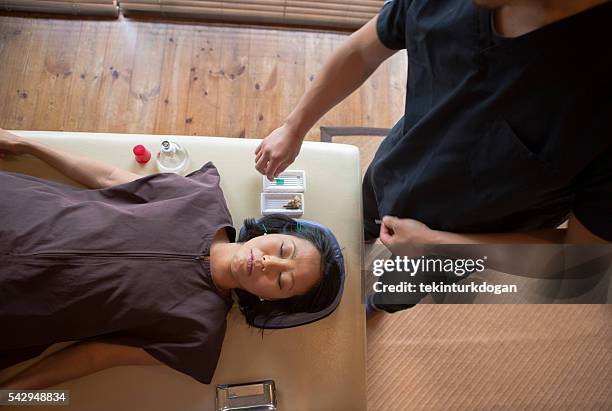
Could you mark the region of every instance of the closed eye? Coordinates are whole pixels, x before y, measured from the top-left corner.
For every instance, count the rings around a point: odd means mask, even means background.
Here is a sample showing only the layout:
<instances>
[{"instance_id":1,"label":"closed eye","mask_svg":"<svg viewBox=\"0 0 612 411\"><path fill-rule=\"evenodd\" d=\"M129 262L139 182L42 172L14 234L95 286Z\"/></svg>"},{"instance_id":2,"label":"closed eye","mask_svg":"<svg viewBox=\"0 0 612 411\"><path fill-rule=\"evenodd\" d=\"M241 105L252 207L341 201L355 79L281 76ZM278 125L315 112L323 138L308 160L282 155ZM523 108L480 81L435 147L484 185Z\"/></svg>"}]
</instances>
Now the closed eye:
<instances>
[{"instance_id":1,"label":"closed eye","mask_svg":"<svg viewBox=\"0 0 612 411\"><path fill-rule=\"evenodd\" d=\"M283 256L283 252L284 242L285 241L281 242L280 251L280 255L281 259Z\"/></svg>"},{"instance_id":2,"label":"closed eye","mask_svg":"<svg viewBox=\"0 0 612 411\"><path fill-rule=\"evenodd\" d=\"M281 281L282 273L279 273L278 280L277 280L279 288L280 289L282 290L282 283Z\"/></svg>"}]
</instances>

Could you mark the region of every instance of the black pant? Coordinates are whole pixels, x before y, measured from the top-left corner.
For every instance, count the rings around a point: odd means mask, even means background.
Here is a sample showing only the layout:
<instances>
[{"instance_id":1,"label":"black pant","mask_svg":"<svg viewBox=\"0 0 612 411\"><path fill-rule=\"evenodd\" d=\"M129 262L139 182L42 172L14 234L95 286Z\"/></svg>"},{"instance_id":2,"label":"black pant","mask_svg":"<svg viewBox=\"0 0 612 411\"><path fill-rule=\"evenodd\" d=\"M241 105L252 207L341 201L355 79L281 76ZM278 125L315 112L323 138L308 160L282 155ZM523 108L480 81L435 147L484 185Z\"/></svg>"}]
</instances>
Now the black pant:
<instances>
[{"instance_id":1,"label":"black pant","mask_svg":"<svg viewBox=\"0 0 612 411\"><path fill-rule=\"evenodd\" d=\"M379 237L380 225L376 224L375 220L380 219L378 208L378 203L376 199L371 180L371 167L368 167L362 183L363 220L364 236L365 241L372 241Z\"/></svg>"}]
</instances>

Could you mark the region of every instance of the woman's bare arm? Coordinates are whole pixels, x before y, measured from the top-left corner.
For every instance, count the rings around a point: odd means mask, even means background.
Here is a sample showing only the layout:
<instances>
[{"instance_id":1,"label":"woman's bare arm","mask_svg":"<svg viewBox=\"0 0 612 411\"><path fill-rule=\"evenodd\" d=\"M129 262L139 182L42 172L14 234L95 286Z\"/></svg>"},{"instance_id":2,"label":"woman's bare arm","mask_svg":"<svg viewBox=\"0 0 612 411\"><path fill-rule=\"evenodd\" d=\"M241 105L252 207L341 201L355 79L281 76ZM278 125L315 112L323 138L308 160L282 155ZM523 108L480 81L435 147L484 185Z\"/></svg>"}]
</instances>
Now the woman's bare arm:
<instances>
[{"instance_id":1,"label":"woman's bare arm","mask_svg":"<svg viewBox=\"0 0 612 411\"><path fill-rule=\"evenodd\" d=\"M103 188L132 181L141 177L140 175L124 170L104 162L58 150L32 140L24 139L4 130L0 129L0 153L7 153L15 155L28 154L32 155L40 159L72 179L90 188Z\"/></svg>"},{"instance_id":2,"label":"woman's bare arm","mask_svg":"<svg viewBox=\"0 0 612 411\"><path fill-rule=\"evenodd\" d=\"M52 354L39 361L4 383L0 384L0 389L44 389L66 381L85 376L112 367L124 365L164 365L141 348L93 341L93 342L76 343Z\"/></svg>"}]
</instances>

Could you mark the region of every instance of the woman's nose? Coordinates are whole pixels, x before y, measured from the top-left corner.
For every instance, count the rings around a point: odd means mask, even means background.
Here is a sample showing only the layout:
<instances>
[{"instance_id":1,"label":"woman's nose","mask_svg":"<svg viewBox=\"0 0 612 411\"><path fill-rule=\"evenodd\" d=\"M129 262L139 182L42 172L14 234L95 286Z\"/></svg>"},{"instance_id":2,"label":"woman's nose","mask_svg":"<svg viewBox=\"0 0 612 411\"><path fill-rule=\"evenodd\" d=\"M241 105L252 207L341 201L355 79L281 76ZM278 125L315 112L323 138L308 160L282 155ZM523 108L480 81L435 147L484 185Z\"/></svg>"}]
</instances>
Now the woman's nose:
<instances>
[{"instance_id":1,"label":"woman's nose","mask_svg":"<svg viewBox=\"0 0 612 411\"><path fill-rule=\"evenodd\" d=\"M287 269L289 265L289 261L275 256L264 255L262 258L262 271L269 271L267 270L275 271L280 270L282 271Z\"/></svg>"}]
</instances>

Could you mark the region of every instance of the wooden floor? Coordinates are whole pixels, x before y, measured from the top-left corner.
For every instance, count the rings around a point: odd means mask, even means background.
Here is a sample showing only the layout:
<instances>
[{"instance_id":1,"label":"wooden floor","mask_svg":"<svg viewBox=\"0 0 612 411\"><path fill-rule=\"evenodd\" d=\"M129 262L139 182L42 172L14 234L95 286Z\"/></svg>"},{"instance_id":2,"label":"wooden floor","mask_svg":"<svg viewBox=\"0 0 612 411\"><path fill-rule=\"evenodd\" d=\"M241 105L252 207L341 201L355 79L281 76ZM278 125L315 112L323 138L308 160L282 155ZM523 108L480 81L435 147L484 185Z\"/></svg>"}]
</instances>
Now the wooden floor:
<instances>
[{"instance_id":1,"label":"wooden floor","mask_svg":"<svg viewBox=\"0 0 612 411\"><path fill-rule=\"evenodd\" d=\"M25 14L9 15L0 15L0 127L8 129L169 134L262 138L281 124L306 89L329 54L347 37L348 33L170 21L134 20L121 17L117 20L88 20L41 17L33 18ZM382 65L365 85L328 114L306 137L310 140L319 140L319 125L344 126L391 127L403 114L406 68L405 54L399 53Z\"/></svg>"}]
</instances>

